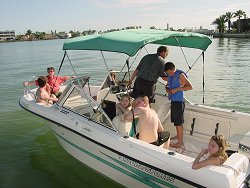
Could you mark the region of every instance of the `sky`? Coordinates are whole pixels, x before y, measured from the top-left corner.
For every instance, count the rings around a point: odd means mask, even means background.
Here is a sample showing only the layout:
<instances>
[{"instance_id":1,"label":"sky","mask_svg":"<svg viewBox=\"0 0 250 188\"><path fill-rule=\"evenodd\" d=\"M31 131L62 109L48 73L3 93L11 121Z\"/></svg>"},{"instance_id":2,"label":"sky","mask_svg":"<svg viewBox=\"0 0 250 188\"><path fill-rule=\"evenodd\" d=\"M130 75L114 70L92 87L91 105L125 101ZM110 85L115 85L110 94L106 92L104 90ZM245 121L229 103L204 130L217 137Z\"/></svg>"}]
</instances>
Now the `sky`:
<instances>
[{"instance_id":1,"label":"sky","mask_svg":"<svg viewBox=\"0 0 250 188\"><path fill-rule=\"evenodd\" d=\"M111 29L120 29L129 26L140 26L143 28L148 28L152 26L162 29L167 28L167 24L175 29L192 28L200 28L200 26L207 29L211 29L215 27L210 24L221 15L227 12L234 12L238 10L242 10L246 12L247 16L250 17L250 0L66 0L9 0L1 0L0 13L0 31L9 30L15 30L16 34L25 34L29 28L33 33L37 31L49 33L52 30L69 32L70 31L83 31L91 29L99 31L103 31Z\"/></svg>"}]
</instances>

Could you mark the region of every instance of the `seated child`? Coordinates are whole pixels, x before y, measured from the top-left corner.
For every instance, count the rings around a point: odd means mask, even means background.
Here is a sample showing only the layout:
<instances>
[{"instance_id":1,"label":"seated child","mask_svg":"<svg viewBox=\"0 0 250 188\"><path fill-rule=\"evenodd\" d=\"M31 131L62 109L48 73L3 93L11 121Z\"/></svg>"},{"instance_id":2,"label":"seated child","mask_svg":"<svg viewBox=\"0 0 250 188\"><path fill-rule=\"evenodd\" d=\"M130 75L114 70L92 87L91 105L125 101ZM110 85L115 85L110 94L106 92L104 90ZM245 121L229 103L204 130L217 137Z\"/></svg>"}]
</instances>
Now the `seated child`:
<instances>
[{"instance_id":1,"label":"seated child","mask_svg":"<svg viewBox=\"0 0 250 188\"><path fill-rule=\"evenodd\" d=\"M46 106L49 106L49 104L54 104L52 103L58 101L58 98L54 97L56 96L52 94L50 97L50 95L47 91L47 87L50 87L47 84L47 77L45 76L40 76L37 81L38 83L39 88L37 89L36 94L37 98L36 99L36 103L40 103Z\"/></svg>"},{"instance_id":2,"label":"seated child","mask_svg":"<svg viewBox=\"0 0 250 188\"><path fill-rule=\"evenodd\" d=\"M116 104L116 112L117 116L113 118L113 123L119 132L122 136L128 135L130 130L131 124L130 122L121 122L120 118L121 114L125 114L129 112L131 112L130 111L132 107L131 102L131 98L128 94L124 94L120 100L120 102Z\"/></svg>"},{"instance_id":3,"label":"seated child","mask_svg":"<svg viewBox=\"0 0 250 188\"><path fill-rule=\"evenodd\" d=\"M122 95L122 96L119 103L116 104L116 114L119 115L128 113L131 109L132 108L131 101L131 97L127 94L126 94Z\"/></svg>"},{"instance_id":4,"label":"seated child","mask_svg":"<svg viewBox=\"0 0 250 188\"><path fill-rule=\"evenodd\" d=\"M216 136L212 136L208 145L208 147L207 149L203 149L193 162L192 169L197 169L211 165L220 165L224 163L227 159L228 157L226 153L226 148L227 144L225 139L223 135L214 135ZM201 161L200 160L206 153L209 153L209 157L208 158Z\"/></svg>"}]
</instances>

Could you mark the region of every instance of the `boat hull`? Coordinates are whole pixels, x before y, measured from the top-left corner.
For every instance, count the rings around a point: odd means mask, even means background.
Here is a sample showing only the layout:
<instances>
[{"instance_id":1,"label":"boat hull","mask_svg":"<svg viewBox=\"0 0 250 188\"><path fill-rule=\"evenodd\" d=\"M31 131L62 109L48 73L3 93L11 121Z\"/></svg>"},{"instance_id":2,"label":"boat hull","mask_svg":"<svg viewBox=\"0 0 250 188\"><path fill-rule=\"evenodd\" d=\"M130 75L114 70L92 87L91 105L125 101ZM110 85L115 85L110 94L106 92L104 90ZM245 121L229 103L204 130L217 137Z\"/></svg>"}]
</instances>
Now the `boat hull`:
<instances>
[{"instance_id":1,"label":"boat hull","mask_svg":"<svg viewBox=\"0 0 250 188\"><path fill-rule=\"evenodd\" d=\"M242 175L236 178L232 169L228 168L223 168L215 166L198 170L193 170L192 167L193 158L174 152L169 151L162 148L151 145L131 137L122 137L114 129L104 126L72 111L64 108L56 104L50 107L46 107L37 104L28 97L30 96L25 96L20 99L20 106L30 112L47 120L49 128L51 129L64 149L75 158L81 162L111 179L127 187L215 187L222 187L242 187L246 174L249 173L249 161L245 156L240 154L235 156L232 160L227 160L234 170L244 169ZM212 178L217 181L211 181ZM235 165L235 161L239 162Z\"/></svg>"},{"instance_id":2,"label":"boat hull","mask_svg":"<svg viewBox=\"0 0 250 188\"><path fill-rule=\"evenodd\" d=\"M73 131L68 129L61 125L55 124L50 122L48 124L51 129L64 149L75 158L83 163L88 166L109 178L127 187L203 187L203 186L173 174L165 171L149 164L142 160L150 161L150 158L146 159L139 159L133 158L131 153L137 153L137 158L139 154L142 155L142 151L137 150L137 147L130 145L128 148L128 143L126 143L126 139L124 138L117 139L114 143L120 147L124 146L123 150L124 154L120 151L114 149L115 147L110 145L110 146L104 144L93 140L89 137L85 136Z\"/></svg>"}]
</instances>

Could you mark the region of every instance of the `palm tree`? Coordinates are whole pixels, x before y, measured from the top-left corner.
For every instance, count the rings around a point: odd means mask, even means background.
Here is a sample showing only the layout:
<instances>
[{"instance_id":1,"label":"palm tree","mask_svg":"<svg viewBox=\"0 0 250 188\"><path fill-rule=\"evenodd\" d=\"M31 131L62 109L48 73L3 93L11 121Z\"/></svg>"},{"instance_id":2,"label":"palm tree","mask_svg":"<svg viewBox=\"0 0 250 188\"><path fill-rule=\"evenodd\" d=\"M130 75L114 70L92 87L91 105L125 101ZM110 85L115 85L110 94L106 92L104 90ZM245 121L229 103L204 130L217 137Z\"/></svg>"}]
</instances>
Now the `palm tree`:
<instances>
[{"instance_id":1,"label":"palm tree","mask_svg":"<svg viewBox=\"0 0 250 188\"><path fill-rule=\"evenodd\" d=\"M241 23L240 18L244 16L245 18L246 16L246 12L243 11L243 10L239 10L234 13L235 17L238 17L239 21L238 19L238 26L237 24L238 28L238 32L240 32L240 21Z\"/></svg>"},{"instance_id":2,"label":"palm tree","mask_svg":"<svg viewBox=\"0 0 250 188\"><path fill-rule=\"evenodd\" d=\"M29 28L29 31L28 29L25 35L27 36L28 40L32 40L32 32Z\"/></svg>"},{"instance_id":3,"label":"palm tree","mask_svg":"<svg viewBox=\"0 0 250 188\"><path fill-rule=\"evenodd\" d=\"M239 10L234 13L234 14L236 18L237 16L240 21L240 18L246 15L246 11L245 13L243 10Z\"/></svg>"},{"instance_id":4,"label":"palm tree","mask_svg":"<svg viewBox=\"0 0 250 188\"><path fill-rule=\"evenodd\" d=\"M220 33L224 32L225 27L226 17L225 15L221 15L220 17L215 19L212 24L216 24L217 26L217 30L218 28Z\"/></svg>"},{"instance_id":5,"label":"palm tree","mask_svg":"<svg viewBox=\"0 0 250 188\"><path fill-rule=\"evenodd\" d=\"M226 12L225 17L225 18L228 23L228 31L230 31L231 27L231 19L234 18L234 13L230 12Z\"/></svg>"},{"instance_id":6,"label":"palm tree","mask_svg":"<svg viewBox=\"0 0 250 188\"><path fill-rule=\"evenodd\" d=\"M244 19L247 19L247 17L246 13L243 15Z\"/></svg>"},{"instance_id":7,"label":"palm tree","mask_svg":"<svg viewBox=\"0 0 250 188\"><path fill-rule=\"evenodd\" d=\"M26 35L29 36L33 33L32 32L29 28L29 30L27 30Z\"/></svg>"}]
</instances>

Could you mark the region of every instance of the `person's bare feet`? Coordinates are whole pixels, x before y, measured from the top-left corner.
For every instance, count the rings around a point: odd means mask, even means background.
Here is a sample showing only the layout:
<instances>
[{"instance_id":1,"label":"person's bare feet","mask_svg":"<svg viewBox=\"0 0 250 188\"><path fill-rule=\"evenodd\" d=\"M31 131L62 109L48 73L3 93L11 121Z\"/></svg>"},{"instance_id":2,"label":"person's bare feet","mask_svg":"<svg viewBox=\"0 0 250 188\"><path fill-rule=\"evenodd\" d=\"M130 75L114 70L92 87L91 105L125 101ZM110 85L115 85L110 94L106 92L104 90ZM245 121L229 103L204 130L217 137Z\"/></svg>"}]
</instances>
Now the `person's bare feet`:
<instances>
[{"instance_id":1,"label":"person's bare feet","mask_svg":"<svg viewBox=\"0 0 250 188\"><path fill-rule=\"evenodd\" d=\"M183 142L178 142L176 143L170 143L170 146L168 147L174 148L178 148L182 146L183 146Z\"/></svg>"}]
</instances>

